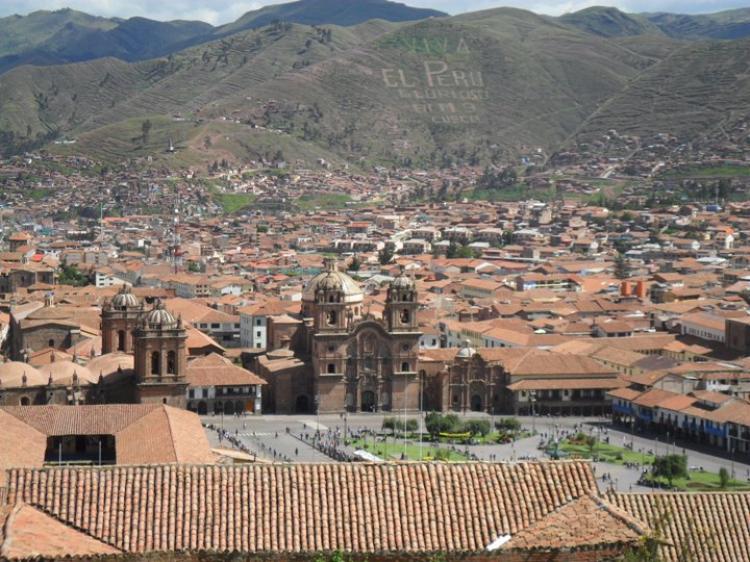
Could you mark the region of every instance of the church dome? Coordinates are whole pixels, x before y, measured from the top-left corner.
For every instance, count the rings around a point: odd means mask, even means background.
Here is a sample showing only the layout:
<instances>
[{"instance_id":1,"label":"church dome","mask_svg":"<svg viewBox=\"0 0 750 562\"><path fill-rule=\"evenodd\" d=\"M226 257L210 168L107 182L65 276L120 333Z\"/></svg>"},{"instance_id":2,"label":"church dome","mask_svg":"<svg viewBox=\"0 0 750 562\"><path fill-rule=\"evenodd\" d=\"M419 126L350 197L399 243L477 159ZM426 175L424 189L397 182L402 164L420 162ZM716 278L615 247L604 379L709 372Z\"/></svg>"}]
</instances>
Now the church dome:
<instances>
[{"instance_id":1,"label":"church dome","mask_svg":"<svg viewBox=\"0 0 750 562\"><path fill-rule=\"evenodd\" d=\"M402 269L400 274L391 282L391 288L401 291L414 291L416 287L414 279L406 274L404 269Z\"/></svg>"},{"instance_id":2,"label":"church dome","mask_svg":"<svg viewBox=\"0 0 750 562\"><path fill-rule=\"evenodd\" d=\"M147 328L158 329L172 329L177 327L177 321L173 315L167 310L161 302L157 302L153 309L149 311L145 317L144 322Z\"/></svg>"},{"instance_id":3,"label":"church dome","mask_svg":"<svg viewBox=\"0 0 750 562\"><path fill-rule=\"evenodd\" d=\"M12 361L10 362L0 363L0 388L15 388L25 386L42 386L47 384L48 379L32 366L22 362Z\"/></svg>"},{"instance_id":4,"label":"church dome","mask_svg":"<svg viewBox=\"0 0 750 562\"><path fill-rule=\"evenodd\" d=\"M129 286L123 285L119 292L114 296L111 302L112 307L119 310L131 308L136 308L140 306L140 303L138 299L132 292Z\"/></svg>"},{"instance_id":5,"label":"church dome","mask_svg":"<svg viewBox=\"0 0 750 562\"><path fill-rule=\"evenodd\" d=\"M336 292L341 294L341 302L347 304L355 304L363 302L363 293L357 282L344 273L337 270L335 260L328 258L325 262L325 270L311 279L303 291L302 299L306 302L314 302L319 291L327 293L332 293Z\"/></svg>"},{"instance_id":6,"label":"church dome","mask_svg":"<svg viewBox=\"0 0 750 562\"><path fill-rule=\"evenodd\" d=\"M471 347L471 343L470 340L465 340L463 346L457 353L456 357L461 358L472 358L477 352L475 348Z\"/></svg>"}]
</instances>

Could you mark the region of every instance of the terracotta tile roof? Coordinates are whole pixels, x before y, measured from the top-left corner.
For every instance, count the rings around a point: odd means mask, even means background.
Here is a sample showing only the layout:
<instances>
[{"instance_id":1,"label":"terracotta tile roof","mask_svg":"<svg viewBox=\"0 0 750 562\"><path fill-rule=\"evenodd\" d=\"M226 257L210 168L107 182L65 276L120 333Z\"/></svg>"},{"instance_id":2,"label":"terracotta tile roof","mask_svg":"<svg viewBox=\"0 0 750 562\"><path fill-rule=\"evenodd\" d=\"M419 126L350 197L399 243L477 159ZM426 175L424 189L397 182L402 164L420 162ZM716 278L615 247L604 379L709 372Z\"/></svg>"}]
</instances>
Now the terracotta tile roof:
<instances>
[{"instance_id":1,"label":"terracotta tile roof","mask_svg":"<svg viewBox=\"0 0 750 562\"><path fill-rule=\"evenodd\" d=\"M508 389L512 391L525 390L548 390L569 389L573 390L592 389L610 390L627 386L628 383L619 378L588 378L572 379L568 378L560 379L526 379L509 385Z\"/></svg>"},{"instance_id":2,"label":"terracotta tile roof","mask_svg":"<svg viewBox=\"0 0 750 562\"><path fill-rule=\"evenodd\" d=\"M660 549L660 555L665 562L678 562L683 559L682 552L692 553L692 559L710 562L736 562L750 560L750 493L652 493L646 494L611 494L606 499L637 519L643 521L656 530L662 522L664 544Z\"/></svg>"},{"instance_id":3,"label":"terracotta tile roof","mask_svg":"<svg viewBox=\"0 0 750 562\"><path fill-rule=\"evenodd\" d=\"M658 408L661 409L673 411L681 411L693 405L697 400L691 396L685 395L679 395L670 397L663 400L658 404Z\"/></svg>"},{"instance_id":4,"label":"terracotta tile roof","mask_svg":"<svg viewBox=\"0 0 750 562\"><path fill-rule=\"evenodd\" d=\"M596 493L596 484L588 462L560 461L509 464L461 463L347 464L294 464L215 466L160 465L144 467L13 469L8 474L8 500L26 502L103 541L129 552L189 550L300 552L325 551L373 552L482 551L501 534L513 535L578 497Z\"/></svg>"},{"instance_id":5,"label":"terracotta tile roof","mask_svg":"<svg viewBox=\"0 0 750 562\"><path fill-rule=\"evenodd\" d=\"M669 399L679 396L680 394L656 388L643 392L637 399L633 400L633 403L639 406L646 407L659 407L661 403Z\"/></svg>"},{"instance_id":6,"label":"terracotta tile roof","mask_svg":"<svg viewBox=\"0 0 750 562\"><path fill-rule=\"evenodd\" d=\"M608 396L625 400L632 401L643 393L641 391L630 388L620 388L608 392Z\"/></svg>"},{"instance_id":7,"label":"terracotta tile roof","mask_svg":"<svg viewBox=\"0 0 750 562\"><path fill-rule=\"evenodd\" d=\"M133 405L47 406L7 407L0 408L0 422L4 430L0 433L0 468L32 466L41 466L44 460L48 436L83 435L111 435L115 437L117 463L123 464L166 463L209 463L213 461L208 441L199 419L194 413L158 404Z\"/></svg>"},{"instance_id":8,"label":"terracotta tile roof","mask_svg":"<svg viewBox=\"0 0 750 562\"><path fill-rule=\"evenodd\" d=\"M504 546L504 550L557 549L573 549L585 547L597 547L635 543L648 532L645 526L630 515L601 498L589 495L576 499L552 512L512 537Z\"/></svg>"},{"instance_id":9,"label":"terracotta tile roof","mask_svg":"<svg viewBox=\"0 0 750 562\"><path fill-rule=\"evenodd\" d=\"M232 363L232 361L215 353L197 358L189 362L186 373L186 377L191 387L261 385L266 384L265 380L250 371Z\"/></svg>"},{"instance_id":10,"label":"terracotta tile roof","mask_svg":"<svg viewBox=\"0 0 750 562\"><path fill-rule=\"evenodd\" d=\"M84 556L118 554L120 550L77 530L34 507L21 502L10 508L6 508L6 517L0 511L0 555L4 559L54 558L70 556Z\"/></svg>"}]
</instances>

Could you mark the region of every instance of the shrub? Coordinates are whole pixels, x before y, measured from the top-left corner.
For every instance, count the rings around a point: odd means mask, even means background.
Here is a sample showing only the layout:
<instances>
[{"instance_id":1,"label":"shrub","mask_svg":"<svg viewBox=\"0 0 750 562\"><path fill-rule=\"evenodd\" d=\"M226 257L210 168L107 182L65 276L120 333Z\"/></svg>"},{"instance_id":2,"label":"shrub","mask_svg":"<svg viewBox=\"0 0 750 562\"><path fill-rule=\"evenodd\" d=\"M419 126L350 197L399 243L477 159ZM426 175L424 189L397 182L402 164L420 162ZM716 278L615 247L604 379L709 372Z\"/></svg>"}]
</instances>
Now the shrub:
<instances>
[{"instance_id":1,"label":"shrub","mask_svg":"<svg viewBox=\"0 0 750 562\"><path fill-rule=\"evenodd\" d=\"M517 418L512 417L506 418L496 421L495 426L498 430L503 430L511 432L516 432L520 430L522 426L520 421Z\"/></svg>"},{"instance_id":2,"label":"shrub","mask_svg":"<svg viewBox=\"0 0 750 562\"><path fill-rule=\"evenodd\" d=\"M486 436L490 431L490 425L489 421L485 420L469 420L464 424L465 431L469 432L472 436Z\"/></svg>"},{"instance_id":3,"label":"shrub","mask_svg":"<svg viewBox=\"0 0 750 562\"><path fill-rule=\"evenodd\" d=\"M392 417L387 417L383 419L382 425L382 429L385 430L390 430L391 432L395 432L396 426L396 419Z\"/></svg>"},{"instance_id":4,"label":"shrub","mask_svg":"<svg viewBox=\"0 0 750 562\"><path fill-rule=\"evenodd\" d=\"M725 490L729 484L730 478L729 473L726 468L722 467L719 471L718 476L719 474L720 488Z\"/></svg>"},{"instance_id":5,"label":"shrub","mask_svg":"<svg viewBox=\"0 0 750 562\"><path fill-rule=\"evenodd\" d=\"M672 455L667 455L655 458L653 463L652 474L656 477L661 477L666 478L671 488L674 479L679 478L688 478L687 457L683 455Z\"/></svg>"}]
</instances>

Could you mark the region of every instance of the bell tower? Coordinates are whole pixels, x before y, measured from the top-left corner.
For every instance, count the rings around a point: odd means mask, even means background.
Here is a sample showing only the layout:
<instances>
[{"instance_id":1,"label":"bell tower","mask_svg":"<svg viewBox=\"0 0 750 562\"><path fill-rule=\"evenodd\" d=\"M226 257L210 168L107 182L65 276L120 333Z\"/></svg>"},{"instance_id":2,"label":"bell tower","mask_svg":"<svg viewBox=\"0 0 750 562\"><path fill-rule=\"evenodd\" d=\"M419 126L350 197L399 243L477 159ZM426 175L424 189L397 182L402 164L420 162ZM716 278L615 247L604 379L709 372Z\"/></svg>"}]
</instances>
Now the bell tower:
<instances>
[{"instance_id":1,"label":"bell tower","mask_svg":"<svg viewBox=\"0 0 750 562\"><path fill-rule=\"evenodd\" d=\"M187 350L186 346L187 334L180 319L175 319L173 315L166 310L161 302L157 302L152 310L142 316L134 333L134 358L138 403L162 403L181 408L186 408L186 392L188 384L186 379L187 359Z\"/></svg>"},{"instance_id":2,"label":"bell tower","mask_svg":"<svg viewBox=\"0 0 750 562\"><path fill-rule=\"evenodd\" d=\"M133 353L133 333L138 324L139 317L143 314L144 310L143 306L128 285L123 285L117 294L108 302L103 307L101 316L102 320L102 353L106 354L116 352Z\"/></svg>"},{"instance_id":3,"label":"bell tower","mask_svg":"<svg viewBox=\"0 0 750 562\"><path fill-rule=\"evenodd\" d=\"M391 283L388 289L385 306L384 314L389 332L418 331L417 313L418 307L418 301L416 287L414 280L406 275L402 267L401 274Z\"/></svg>"},{"instance_id":4,"label":"bell tower","mask_svg":"<svg viewBox=\"0 0 750 562\"><path fill-rule=\"evenodd\" d=\"M337 271L335 260L327 257L324 261L326 275L319 279L315 289L314 308L314 328L316 332L342 332L346 330L349 321L344 289L342 281Z\"/></svg>"}]
</instances>

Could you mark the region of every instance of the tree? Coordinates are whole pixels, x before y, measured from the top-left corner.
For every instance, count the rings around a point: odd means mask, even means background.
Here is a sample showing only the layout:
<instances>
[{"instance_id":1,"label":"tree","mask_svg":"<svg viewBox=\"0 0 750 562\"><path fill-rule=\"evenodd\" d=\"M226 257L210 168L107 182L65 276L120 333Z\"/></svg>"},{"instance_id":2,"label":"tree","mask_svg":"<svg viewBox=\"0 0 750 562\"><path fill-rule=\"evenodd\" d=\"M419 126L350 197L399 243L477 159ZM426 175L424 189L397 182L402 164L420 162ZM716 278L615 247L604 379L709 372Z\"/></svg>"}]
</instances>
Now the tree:
<instances>
[{"instance_id":1,"label":"tree","mask_svg":"<svg viewBox=\"0 0 750 562\"><path fill-rule=\"evenodd\" d=\"M357 255L354 255L352 261L351 261L349 266L349 270L355 272L359 271L361 268L361 261Z\"/></svg>"},{"instance_id":2,"label":"tree","mask_svg":"<svg viewBox=\"0 0 750 562\"><path fill-rule=\"evenodd\" d=\"M519 431L521 428L521 422L517 418L512 417L506 418L496 421L495 425L497 429L513 432Z\"/></svg>"},{"instance_id":3,"label":"tree","mask_svg":"<svg viewBox=\"0 0 750 562\"><path fill-rule=\"evenodd\" d=\"M688 478L687 457L683 455L672 454L654 458L652 473L654 477L661 478L665 478L668 482L671 488L674 480L678 478Z\"/></svg>"},{"instance_id":4,"label":"tree","mask_svg":"<svg viewBox=\"0 0 750 562\"><path fill-rule=\"evenodd\" d=\"M615 258L614 267L615 268L614 273L616 278L622 280L630 278L630 270L629 265L623 253L618 252Z\"/></svg>"},{"instance_id":5,"label":"tree","mask_svg":"<svg viewBox=\"0 0 750 562\"><path fill-rule=\"evenodd\" d=\"M388 241L378 255L379 263L382 265L387 265L393 260L394 254L395 249L393 244Z\"/></svg>"},{"instance_id":6,"label":"tree","mask_svg":"<svg viewBox=\"0 0 750 562\"><path fill-rule=\"evenodd\" d=\"M486 436L490 431L490 424L488 420L468 420L464 425L465 430L469 432L473 436Z\"/></svg>"},{"instance_id":7,"label":"tree","mask_svg":"<svg viewBox=\"0 0 750 562\"><path fill-rule=\"evenodd\" d=\"M88 278L74 265L62 265L60 274L58 280L60 284L76 286L84 286L88 284Z\"/></svg>"},{"instance_id":8,"label":"tree","mask_svg":"<svg viewBox=\"0 0 750 562\"><path fill-rule=\"evenodd\" d=\"M437 438L440 433L452 433L461 429L461 422L457 415L453 414L442 415L437 412L429 412L425 418L425 426L428 432L433 438Z\"/></svg>"},{"instance_id":9,"label":"tree","mask_svg":"<svg viewBox=\"0 0 750 562\"><path fill-rule=\"evenodd\" d=\"M723 467L719 470L718 477L719 475L720 487L722 489L726 489L728 486L730 481L730 477L729 473L725 467Z\"/></svg>"},{"instance_id":10,"label":"tree","mask_svg":"<svg viewBox=\"0 0 750 562\"><path fill-rule=\"evenodd\" d=\"M150 120L146 119L148 120L143 121L141 126L142 136L141 138L144 145L148 142L149 135L152 128L152 124Z\"/></svg>"},{"instance_id":11,"label":"tree","mask_svg":"<svg viewBox=\"0 0 750 562\"><path fill-rule=\"evenodd\" d=\"M396 426L396 419L393 417L387 417L383 419L382 425L382 429L385 430L390 430L392 434L395 434Z\"/></svg>"}]
</instances>

